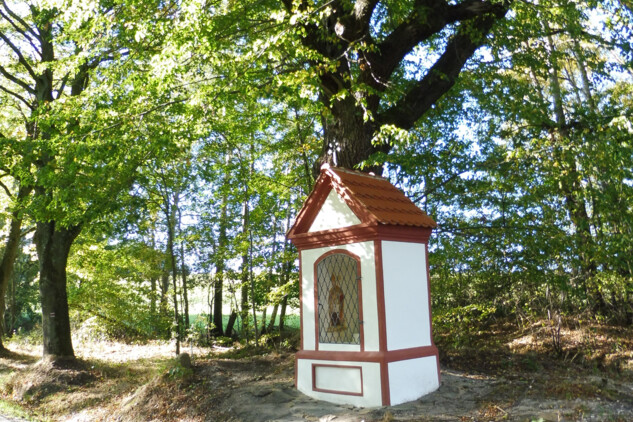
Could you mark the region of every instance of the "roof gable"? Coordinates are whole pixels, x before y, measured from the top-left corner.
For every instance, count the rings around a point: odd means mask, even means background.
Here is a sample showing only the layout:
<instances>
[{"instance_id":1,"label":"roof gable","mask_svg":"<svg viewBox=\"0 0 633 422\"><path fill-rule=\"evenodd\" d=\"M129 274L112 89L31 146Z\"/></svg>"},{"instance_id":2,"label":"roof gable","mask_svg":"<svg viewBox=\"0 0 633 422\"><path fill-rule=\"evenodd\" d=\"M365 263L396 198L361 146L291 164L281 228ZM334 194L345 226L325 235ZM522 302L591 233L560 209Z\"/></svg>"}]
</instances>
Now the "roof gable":
<instances>
[{"instance_id":1,"label":"roof gable","mask_svg":"<svg viewBox=\"0 0 633 422\"><path fill-rule=\"evenodd\" d=\"M312 223L308 231L311 232L347 227L361 224L361 220L357 217L347 204L341 199L334 189L331 189L326 199L323 203Z\"/></svg>"},{"instance_id":2,"label":"roof gable","mask_svg":"<svg viewBox=\"0 0 633 422\"><path fill-rule=\"evenodd\" d=\"M363 225L370 226L390 225L395 226L406 226L422 228L436 228L436 223L399 190L384 178L345 169L331 167L324 165L312 191L299 213L294 224L287 234L289 238L309 231L320 212L331 191L335 192L338 196L358 218ZM325 227L323 224L317 227Z\"/></svg>"}]
</instances>

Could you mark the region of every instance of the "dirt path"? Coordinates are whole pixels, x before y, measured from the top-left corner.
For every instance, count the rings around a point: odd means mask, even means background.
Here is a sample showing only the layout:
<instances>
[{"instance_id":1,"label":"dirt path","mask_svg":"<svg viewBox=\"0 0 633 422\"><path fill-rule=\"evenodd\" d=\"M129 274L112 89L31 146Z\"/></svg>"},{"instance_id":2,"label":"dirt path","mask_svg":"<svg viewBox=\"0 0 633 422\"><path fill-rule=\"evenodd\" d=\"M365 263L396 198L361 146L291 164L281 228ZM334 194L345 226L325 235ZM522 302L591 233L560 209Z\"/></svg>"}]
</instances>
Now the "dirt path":
<instances>
[{"instance_id":1,"label":"dirt path","mask_svg":"<svg viewBox=\"0 0 633 422\"><path fill-rule=\"evenodd\" d=\"M259 422L270 421L377 422L400 421L600 421L633 422L633 379L630 359L606 368L557 359L508 355L503 353L450 355L443 360L441 386L437 391L416 401L392 407L364 409L337 405L311 399L294 389L294 353L261 350L256 353L235 351L236 357L222 350L194 349L193 369L183 371L172 358L174 349L169 344L123 345L115 343L102 343L77 349L84 362L75 370L57 370L38 362L39 349L20 351L0 360L0 378L5 399L14 400L45 420L82 422L103 421ZM467 373L471 368L478 368L479 374ZM507 361L508 356L515 358L515 362ZM460 356L470 358L466 362Z\"/></svg>"},{"instance_id":2,"label":"dirt path","mask_svg":"<svg viewBox=\"0 0 633 422\"><path fill-rule=\"evenodd\" d=\"M189 406L188 413L171 413L173 419L197 421L304 421L342 422L381 421L534 421L633 421L633 384L630 380L606 378L599 376L582 377L569 374L563 378L552 376L546 371L509 378L501 378L468 374L443 368L441 388L417 401L391 407L366 409L337 405L312 399L298 392L293 386L294 368L292 355L266 356L237 360L197 360L194 379L180 386L182 390L195 390L195 396L205 398L199 403L178 403L177 394L171 396L172 407ZM149 389L144 397L134 399L135 412L118 415L123 419L148 420L171 420L163 414L164 419L151 411L160 406L155 395L157 390Z\"/></svg>"},{"instance_id":3,"label":"dirt path","mask_svg":"<svg viewBox=\"0 0 633 422\"><path fill-rule=\"evenodd\" d=\"M24 419L12 417L8 416L0 415L0 422L26 422L26 420Z\"/></svg>"}]
</instances>

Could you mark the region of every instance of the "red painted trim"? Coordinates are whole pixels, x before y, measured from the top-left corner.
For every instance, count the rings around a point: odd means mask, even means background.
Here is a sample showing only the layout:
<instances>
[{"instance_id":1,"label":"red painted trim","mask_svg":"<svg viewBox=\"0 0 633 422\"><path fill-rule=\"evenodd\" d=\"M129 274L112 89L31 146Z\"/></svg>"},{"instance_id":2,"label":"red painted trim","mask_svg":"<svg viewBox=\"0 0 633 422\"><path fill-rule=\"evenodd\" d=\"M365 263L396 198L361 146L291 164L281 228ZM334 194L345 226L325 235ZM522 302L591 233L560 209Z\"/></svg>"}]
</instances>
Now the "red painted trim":
<instances>
[{"instance_id":1,"label":"red painted trim","mask_svg":"<svg viewBox=\"0 0 633 422\"><path fill-rule=\"evenodd\" d=\"M379 340L379 351L384 353L387 352L386 316L384 289L384 276L382 262L382 240L374 240L374 254L376 274L377 311L378 330ZM390 393L388 364L384 360L380 362L381 367L380 371L381 383L381 395L382 403L385 407L390 404Z\"/></svg>"},{"instance_id":2,"label":"red painted trim","mask_svg":"<svg viewBox=\"0 0 633 422\"><path fill-rule=\"evenodd\" d=\"M432 309L431 302L431 286L429 256L428 248L428 244L425 244L425 249L426 271L426 275L428 298L429 327L429 331L430 335L431 345L435 346L433 335ZM439 355L437 358L437 365L438 383L441 383L441 376L439 360Z\"/></svg>"},{"instance_id":3,"label":"red painted trim","mask_svg":"<svg viewBox=\"0 0 633 422\"><path fill-rule=\"evenodd\" d=\"M310 360L333 361L360 362L378 363L380 367L381 400L383 406L388 406L391 404L389 382L389 374L388 365L393 362L423 358L428 357L435 357L439 377L439 357L437 348L433 345L413 348L390 351L366 352L321 351L299 351L296 355L296 361L301 359ZM313 371L313 388L315 382L314 369ZM344 393L333 392L332 393L342 394Z\"/></svg>"},{"instance_id":4,"label":"red painted trim","mask_svg":"<svg viewBox=\"0 0 633 422\"><path fill-rule=\"evenodd\" d=\"M376 275L377 314L379 342L379 351L387 351L387 336L385 300L384 289L384 277L382 261L382 242L379 240L374 240L374 255Z\"/></svg>"},{"instance_id":5,"label":"red painted trim","mask_svg":"<svg viewBox=\"0 0 633 422\"><path fill-rule=\"evenodd\" d=\"M302 260L302 251L298 251L299 265L299 287L300 309L300 350L304 350L304 320L303 322L304 315L303 306L304 308L303 297L303 286L302 267L303 269ZM298 388L298 359L295 355L295 367L294 380L295 388Z\"/></svg>"},{"instance_id":6,"label":"red painted trim","mask_svg":"<svg viewBox=\"0 0 633 422\"><path fill-rule=\"evenodd\" d=\"M313 278L312 280L314 296L314 316L315 324L314 322L315 330L315 350L319 351L319 339L320 335L319 328L319 320L320 316L319 313L320 311L318 301L318 271L317 273L318 263L323 259L323 255L322 257L317 258L313 264Z\"/></svg>"},{"instance_id":7,"label":"red painted trim","mask_svg":"<svg viewBox=\"0 0 633 422\"><path fill-rule=\"evenodd\" d=\"M364 224L373 225L378 225L378 219L361 201L354 199L352 191L337 172L343 172L348 173L348 171L342 169L322 168L319 176L312 191L304 203L295 220L295 222L288 232L287 237L293 241L297 237L307 233L310 227L317 215L331 190L334 189L343 202L345 202L352 211ZM385 179L381 179L380 183L391 186L389 182ZM429 228L435 227L435 223L429 218L430 222L427 224L432 224ZM377 183L375 178L368 183ZM400 192L403 198L407 197ZM414 226L419 229L422 226ZM359 177L363 174L357 174Z\"/></svg>"},{"instance_id":8,"label":"red painted trim","mask_svg":"<svg viewBox=\"0 0 633 422\"><path fill-rule=\"evenodd\" d=\"M389 363L406 360L416 359L425 357L436 356L439 354L436 346L422 346L420 347L388 351L367 351L363 352L355 351L326 351L322 350L318 351L300 351L296 353L297 359L322 360L333 361L367 362L382 363Z\"/></svg>"},{"instance_id":9,"label":"red painted trim","mask_svg":"<svg viewBox=\"0 0 633 422\"><path fill-rule=\"evenodd\" d=\"M317 273L318 264L328 256L336 254L343 254L355 259L357 266L357 277L359 277L358 293L359 307L359 317L360 321L363 321L362 290L362 285L360 280L362 280L361 265L361 261L360 257L344 249L336 249L327 252L318 257L315 261L313 267L313 272L314 276L313 280L314 288L315 324L315 349L319 351L319 323L318 290L317 284L318 276L318 271ZM359 333L360 351L364 350L364 325L362 322L359 326ZM302 344L301 350L303 350L303 346Z\"/></svg>"},{"instance_id":10,"label":"red painted trim","mask_svg":"<svg viewBox=\"0 0 633 422\"><path fill-rule=\"evenodd\" d=\"M360 348L361 352L365 350L364 344L365 340L364 331L365 325L364 318L363 303L363 299L362 290L363 292L362 283L362 279L361 264L360 259L357 262L358 267L357 269L358 279L357 277L358 289L359 313L359 320Z\"/></svg>"},{"instance_id":11,"label":"red painted trim","mask_svg":"<svg viewBox=\"0 0 633 422\"><path fill-rule=\"evenodd\" d=\"M312 363L312 387L313 391L343 395L360 396L364 396L364 386L363 377L362 366L341 365L323 364L318 364ZM360 375L361 389L360 393L349 392L340 390L330 390L318 388L316 385L316 367L348 368L353 369L359 369Z\"/></svg>"},{"instance_id":12,"label":"red painted trim","mask_svg":"<svg viewBox=\"0 0 633 422\"><path fill-rule=\"evenodd\" d=\"M290 239L292 238L297 234L307 232L326 199L332 187L330 178L324 177L323 172L316 181L313 189L307 198L297 216L293 225L288 232L286 236Z\"/></svg>"},{"instance_id":13,"label":"red painted trim","mask_svg":"<svg viewBox=\"0 0 633 422\"><path fill-rule=\"evenodd\" d=\"M388 363L384 362L380 362L381 393L382 406L391 406L390 394L389 371Z\"/></svg>"},{"instance_id":14,"label":"red painted trim","mask_svg":"<svg viewBox=\"0 0 633 422\"><path fill-rule=\"evenodd\" d=\"M301 301L300 310L300 350L304 349L304 314L303 307L304 309L303 296L303 279L302 270L303 266L302 261L302 251L299 251L298 255L299 257L299 297Z\"/></svg>"},{"instance_id":15,"label":"red painted trim","mask_svg":"<svg viewBox=\"0 0 633 422\"><path fill-rule=\"evenodd\" d=\"M327 246L333 246L373 240L384 240L399 241L415 243L427 243L432 229L420 227L359 224L354 226L315 232L303 233L293 236L291 240L299 250L310 249Z\"/></svg>"}]
</instances>

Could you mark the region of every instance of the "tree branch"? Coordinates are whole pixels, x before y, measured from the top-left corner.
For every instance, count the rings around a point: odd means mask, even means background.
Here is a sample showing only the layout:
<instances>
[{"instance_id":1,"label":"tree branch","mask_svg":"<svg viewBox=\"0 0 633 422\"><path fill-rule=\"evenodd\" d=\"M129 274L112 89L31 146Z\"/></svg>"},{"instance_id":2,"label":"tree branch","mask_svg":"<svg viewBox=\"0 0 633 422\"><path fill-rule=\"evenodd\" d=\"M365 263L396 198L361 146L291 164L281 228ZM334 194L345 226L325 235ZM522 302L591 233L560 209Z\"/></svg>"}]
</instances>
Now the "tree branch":
<instances>
[{"instance_id":1,"label":"tree branch","mask_svg":"<svg viewBox=\"0 0 633 422\"><path fill-rule=\"evenodd\" d=\"M13 197L13 194L7 186L1 181L0 182L0 186L5 192L8 197L11 198Z\"/></svg>"},{"instance_id":2,"label":"tree branch","mask_svg":"<svg viewBox=\"0 0 633 422\"><path fill-rule=\"evenodd\" d=\"M441 31L448 25L452 23L470 20L493 13L499 17L504 15L507 8L498 3L493 3L481 0L468 0L453 6L442 0L418 0L410 14L379 46L377 55L367 54L372 67L380 79L388 80L393 71L398 67L404 57L412 51L415 46Z\"/></svg>"},{"instance_id":3,"label":"tree branch","mask_svg":"<svg viewBox=\"0 0 633 422\"><path fill-rule=\"evenodd\" d=\"M373 12L380 0L357 0L354 6L353 13L358 23L365 26L369 25Z\"/></svg>"},{"instance_id":4,"label":"tree branch","mask_svg":"<svg viewBox=\"0 0 633 422\"><path fill-rule=\"evenodd\" d=\"M25 31L31 33L36 39L40 40L40 36L33 30L31 26L26 23L21 17L11 10L10 10L5 1L6 0L0 0L5 10L16 20L23 26Z\"/></svg>"},{"instance_id":5,"label":"tree branch","mask_svg":"<svg viewBox=\"0 0 633 422\"><path fill-rule=\"evenodd\" d=\"M9 94L17 99L21 101L28 107L32 110L33 108L32 104L27 101L24 97L17 93L1 85L0 86L0 90L1 90Z\"/></svg>"},{"instance_id":6,"label":"tree branch","mask_svg":"<svg viewBox=\"0 0 633 422\"><path fill-rule=\"evenodd\" d=\"M3 32L0 32L0 37L14 52L18 56L18 60L20 64L24 67L34 80L36 80L37 76L32 68L20 50Z\"/></svg>"},{"instance_id":7,"label":"tree branch","mask_svg":"<svg viewBox=\"0 0 633 422\"><path fill-rule=\"evenodd\" d=\"M186 97L185 99L173 100L157 105L149 109L134 115L128 116L130 118L141 118L147 115L152 113L157 110L167 107L171 105L181 103L187 101ZM100 129L95 129L87 133L82 137L82 141L86 139L90 135L97 133L104 132L108 130L119 126L125 123L125 119L117 122Z\"/></svg>"},{"instance_id":8,"label":"tree branch","mask_svg":"<svg viewBox=\"0 0 633 422\"><path fill-rule=\"evenodd\" d=\"M63 93L64 89L65 89L67 82L70 76L70 72L67 72L63 77L61 80L60 86L57 90L57 99L59 99Z\"/></svg>"},{"instance_id":9,"label":"tree branch","mask_svg":"<svg viewBox=\"0 0 633 422\"><path fill-rule=\"evenodd\" d=\"M34 226L25 230L20 233L20 237L23 238L30 233L35 231L36 227Z\"/></svg>"},{"instance_id":10,"label":"tree branch","mask_svg":"<svg viewBox=\"0 0 633 422\"><path fill-rule=\"evenodd\" d=\"M0 64L0 73L6 77L6 78L15 83L23 88L31 94L35 94L35 90L29 85L9 72L2 66Z\"/></svg>"},{"instance_id":11,"label":"tree branch","mask_svg":"<svg viewBox=\"0 0 633 422\"><path fill-rule=\"evenodd\" d=\"M0 16L10 23L13 28L25 38L38 54L41 56L41 52L27 32L30 28L24 23L26 30L21 28L15 23L13 19L10 18L4 13L0 9ZM13 17L18 15L14 15L6 5L5 1L1 1L5 8Z\"/></svg>"},{"instance_id":12,"label":"tree branch","mask_svg":"<svg viewBox=\"0 0 633 422\"><path fill-rule=\"evenodd\" d=\"M499 16L487 14L473 20L461 23L454 37L448 42L445 51L424 77L413 86L406 95L393 106L378 115L376 120L380 124L391 124L406 130L410 129L419 118L446 92L455 84L458 76L466 62L485 41L487 35Z\"/></svg>"}]
</instances>

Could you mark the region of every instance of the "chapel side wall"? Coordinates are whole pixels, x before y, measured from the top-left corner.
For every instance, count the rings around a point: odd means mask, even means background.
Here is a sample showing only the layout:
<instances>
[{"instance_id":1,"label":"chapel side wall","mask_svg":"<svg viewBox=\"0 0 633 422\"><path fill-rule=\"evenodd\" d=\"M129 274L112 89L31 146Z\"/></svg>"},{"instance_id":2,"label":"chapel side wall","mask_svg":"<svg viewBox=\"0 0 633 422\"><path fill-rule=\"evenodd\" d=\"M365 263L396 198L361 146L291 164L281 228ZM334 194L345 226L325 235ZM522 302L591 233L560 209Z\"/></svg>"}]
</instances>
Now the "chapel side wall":
<instances>
[{"instance_id":1,"label":"chapel side wall","mask_svg":"<svg viewBox=\"0 0 633 422\"><path fill-rule=\"evenodd\" d=\"M425 357L388 363L389 372L390 398L390 405L394 406L403 403L415 400L429 393L438 389L440 382L438 370L437 356L429 356Z\"/></svg>"},{"instance_id":2,"label":"chapel side wall","mask_svg":"<svg viewBox=\"0 0 633 422\"><path fill-rule=\"evenodd\" d=\"M362 295L364 346L364 351L379 351L377 306L376 275L373 241L355 243L310 249L301 251L302 277L303 335L303 350L316 350L316 333L315 329L316 315L314 301L314 284L315 280L314 267L315 262L324 254L333 250L344 250L358 256L361 262L361 283ZM358 346L350 347L352 345L327 344L319 343L319 350L359 350Z\"/></svg>"},{"instance_id":3,"label":"chapel side wall","mask_svg":"<svg viewBox=\"0 0 633 422\"><path fill-rule=\"evenodd\" d=\"M383 270L387 343L387 350L397 350L431 345L431 327L429 303L426 244L418 243L391 241L382 241L382 262Z\"/></svg>"},{"instance_id":4,"label":"chapel side wall","mask_svg":"<svg viewBox=\"0 0 633 422\"><path fill-rule=\"evenodd\" d=\"M301 283L301 313L302 319L301 323L303 350L315 350L315 328L314 289L314 276L313 272L309 270L314 264L313 254L309 251L300 251L301 257L302 269L301 274L302 278Z\"/></svg>"}]
</instances>

